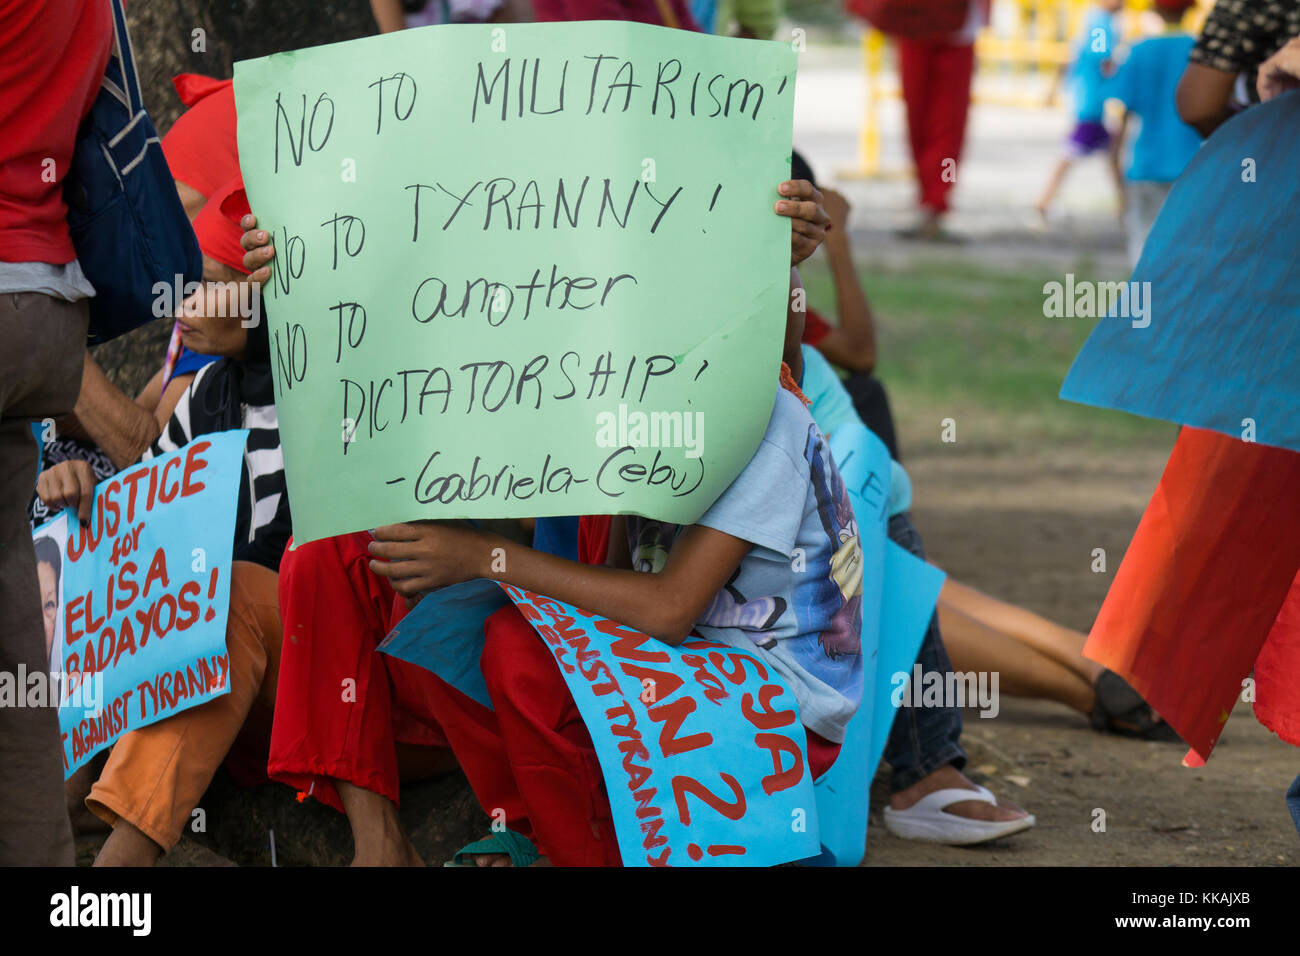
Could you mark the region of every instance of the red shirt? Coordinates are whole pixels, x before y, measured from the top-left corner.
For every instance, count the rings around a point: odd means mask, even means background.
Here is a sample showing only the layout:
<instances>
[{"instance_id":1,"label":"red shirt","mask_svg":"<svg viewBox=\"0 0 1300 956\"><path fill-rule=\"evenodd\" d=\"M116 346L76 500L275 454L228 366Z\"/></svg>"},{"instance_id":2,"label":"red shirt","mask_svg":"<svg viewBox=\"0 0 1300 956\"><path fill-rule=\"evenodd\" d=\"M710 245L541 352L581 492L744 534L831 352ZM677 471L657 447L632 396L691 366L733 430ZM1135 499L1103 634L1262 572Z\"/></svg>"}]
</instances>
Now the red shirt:
<instances>
[{"instance_id":1,"label":"red shirt","mask_svg":"<svg viewBox=\"0 0 1300 956\"><path fill-rule=\"evenodd\" d=\"M808 308L805 314L805 323L801 339L803 343L816 347L830 332L832 328L815 310Z\"/></svg>"},{"instance_id":2,"label":"red shirt","mask_svg":"<svg viewBox=\"0 0 1300 956\"><path fill-rule=\"evenodd\" d=\"M111 6L106 0L0 0L0 261L64 264L76 258L66 222L67 210L62 198L62 183L70 166L77 130L96 97L112 45L113 32Z\"/></svg>"}]
</instances>

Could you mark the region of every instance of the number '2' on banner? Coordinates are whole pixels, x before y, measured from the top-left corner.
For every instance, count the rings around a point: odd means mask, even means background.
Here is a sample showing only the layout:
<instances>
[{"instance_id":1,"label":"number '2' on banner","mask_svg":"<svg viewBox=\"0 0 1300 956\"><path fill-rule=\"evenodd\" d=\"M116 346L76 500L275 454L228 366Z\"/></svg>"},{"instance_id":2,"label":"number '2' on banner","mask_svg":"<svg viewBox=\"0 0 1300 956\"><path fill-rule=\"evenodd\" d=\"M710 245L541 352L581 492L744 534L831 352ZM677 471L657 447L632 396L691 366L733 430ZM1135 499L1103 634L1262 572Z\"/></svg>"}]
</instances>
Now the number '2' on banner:
<instances>
[{"instance_id":1,"label":"number '2' on banner","mask_svg":"<svg viewBox=\"0 0 1300 956\"><path fill-rule=\"evenodd\" d=\"M812 775L806 756L806 739L791 690L755 654L715 641L693 638L674 648L637 631L556 600L503 584L504 589L551 650L592 736L605 779L622 858L625 866L771 866L816 855L820 849Z\"/></svg>"}]
</instances>

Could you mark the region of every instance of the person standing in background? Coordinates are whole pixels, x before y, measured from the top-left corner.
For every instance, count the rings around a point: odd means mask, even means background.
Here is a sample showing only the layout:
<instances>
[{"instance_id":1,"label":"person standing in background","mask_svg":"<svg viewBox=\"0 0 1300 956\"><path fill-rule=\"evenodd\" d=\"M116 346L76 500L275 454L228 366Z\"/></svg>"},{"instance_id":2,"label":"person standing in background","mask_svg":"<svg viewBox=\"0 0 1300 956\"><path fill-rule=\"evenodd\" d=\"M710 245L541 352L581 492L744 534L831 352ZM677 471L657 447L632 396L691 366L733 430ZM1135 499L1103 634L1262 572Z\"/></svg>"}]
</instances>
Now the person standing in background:
<instances>
[{"instance_id":1,"label":"person standing in background","mask_svg":"<svg viewBox=\"0 0 1300 956\"><path fill-rule=\"evenodd\" d=\"M1117 45L1118 35L1114 18L1123 6L1123 0L1099 0L1087 15L1081 38L1076 45L1072 62L1056 79L1067 78L1075 122L1065 144L1064 153L1054 167L1035 207L1041 219L1045 221L1050 207L1073 164L1089 155L1100 154L1109 158L1121 212L1125 210L1125 189L1116 154L1111 149L1111 136L1104 120L1105 95L1103 90ZM1048 100L1054 98L1056 84Z\"/></svg>"},{"instance_id":2,"label":"person standing in background","mask_svg":"<svg viewBox=\"0 0 1300 956\"><path fill-rule=\"evenodd\" d=\"M942 220L949 210L948 195L956 179L956 170L964 142L974 69L974 40L979 29L988 22L990 0L970 0L965 25L955 33L929 36L896 37L903 98L905 102L910 146L919 185L920 221L900 233L901 238L951 242L955 237L943 229Z\"/></svg>"},{"instance_id":3,"label":"person standing in background","mask_svg":"<svg viewBox=\"0 0 1300 956\"><path fill-rule=\"evenodd\" d=\"M89 318L87 299L95 293L79 267L69 232L61 187L72 159L78 129L98 94L113 41L111 6L102 0L39 0L0 6L0 606L6 610L0 628L0 671L38 673L49 670L36 558L26 509L37 474L39 455L30 422L71 412L80 389ZM48 707L0 707L0 865L73 865L72 835L65 804L57 709Z\"/></svg>"},{"instance_id":4,"label":"person standing in background","mask_svg":"<svg viewBox=\"0 0 1300 956\"><path fill-rule=\"evenodd\" d=\"M1121 101L1127 110L1114 136L1112 148L1117 164L1131 118L1136 115L1141 123L1126 172L1125 224L1130 265L1135 267L1160 209L1173 184L1200 147L1201 136L1178 116L1175 104L1176 89L1194 39L1180 27L1182 18L1194 4L1194 0L1156 0L1154 7L1165 23L1165 32L1135 44L1105 88L1105 96Z\"/></svg>"}]
</instances>

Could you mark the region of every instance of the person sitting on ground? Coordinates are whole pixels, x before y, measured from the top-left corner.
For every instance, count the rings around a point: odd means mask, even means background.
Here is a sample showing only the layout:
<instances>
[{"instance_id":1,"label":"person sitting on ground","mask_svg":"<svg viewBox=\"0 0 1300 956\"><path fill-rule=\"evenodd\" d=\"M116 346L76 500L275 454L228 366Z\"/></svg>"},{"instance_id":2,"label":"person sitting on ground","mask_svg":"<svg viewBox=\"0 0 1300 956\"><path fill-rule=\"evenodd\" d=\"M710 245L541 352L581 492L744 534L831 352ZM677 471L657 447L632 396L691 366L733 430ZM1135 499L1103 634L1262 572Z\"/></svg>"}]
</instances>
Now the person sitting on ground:
<instances>
[{"instance_id":1,"label":"person sitting on ground","mask_svg":"<svg viewBox=\"0 0 1300 956\"><path fill-rule=\"evenodd\" d=\"M374 654L374 646L411 602L438 586L489 576L575 603L674 645L695 631L758 653L791 681L808 735L808 760L818 775L832 764L860 692L860 587L832 577L832 557L857 547L851 508L828 454L787 373L777 394L766 438L748 467L696 526L681 528L638 518L618 519L611 534L618 570L577 564L462 525L416 522L310 543L287 554L282 599L287 631L270 774L347 813L356 837L357 861L421 863L397 817L394 705L449 741L485 811L505 810L507 824L524 833L492 836L496 850L457 855L485 866L537 859L530 836L550 860L559 865L619 864L620 858L596 754L557 667L540 637L512 606L489 618L481 665L494 706L489 710L423 670L406 682L408 668ZM788 594L800 588L817 589L816 614L805 621L787 612L757 636L741 629L734 600L715 601L728 582L756 595ZM806 182L781 183L777 212L792 219L792 262L801 261L822 239L825 218L820 195ZM269 278L267 234L253 231L245 239L254 276ZM817 651L819 638L833 637L836 654L821 653L814 675L790 647ZM504 547L509 574L478 567L478 549ZM822 573L790 574L788 556L797 543L805 549L807 567ZM355 682L357 701L341 709L336 688L349 677ZM814 483L810 453L825 465L825 485ZM820 517L823 512L846 533L831 540ZM338 599L320 602L326 585ZM631 570L640 563L655 573Z\"/></svg>"},{"instance_id":2,"label":"person sitting on ground","mask_svg":"<svg viewBox=\"0 0 1300 956\"><path fill-rule=\"evenodd\" d=\"M940 594L938 615L950 655L960 671L1000 671L1003 691L1011 695L1057 700L1087 716L1094 728L1122 735L1176 741L1176 735L1122 678L1081 655L1087 636L983 593L948 577ZM908 489L899 495L910 502L910 482L899 464L897 431L884 387L874 376L859 372L846 379L831 366L857 362L874 372L877 355L874 316L854 266L847 226L847 202L841 207L832 199L827 202L831 222L825 245L834 280L836 324L829 323L809 306L803 336L805 374L800 384L813 402L813 415L827 435L845 421L861 421L886 444L895 463L894 483ZM795 154L795 167L816 183L804 157Z\"/></svg>"},{"instance_id":3,"label":"person sitting on ground","mask_svg":"<svg viewBox=\"0 0 1300 956\"><path fill-rule=\"evenodd\" d=\"M1173 741L1179 738L1120 676L1081 655L1086 636L1019 607L998 600L948 577L941 590L936 614L955 670L976 673L997 672L1000 676L999 691L1014 696L1056 700L1086 715L1095 729L1126 736ZM828 435L845 422L859 421L848 395L824 357L808 345L803 345L805 372L802 384L813 405L812 414ZM896 461L891 485L903 489L897 494L900 510L910 506L910 482ZM908 537L915 536L915 528L903 529Z\"/></svg>"},{"instance_id":4,"label":"person sitting on ground","mask_svg":"<svg viewBox=\"0 0 1300 956\"><path fill-rule=\"evenodd\" d=\"M893 460L902 461L887 393L874 373L877 361L877 345L874 315L854 265L848 226L850 207L846 198L838 191L819 185L806 159L796 150L792 155L792 177L810 181L822 191L830 224L823 247L832 278L835 301L834 322L829 322L810 305L805 309L802 342L814 347L842 372L843 383L862 422L885 443Z\"/></svg>"},{"instance_id":5,"label":"person sitting on ground","mask_svg":"<svg viewBox=\"0 0 1300 956\"><path fill-rule=\"evenodd\" d=\"M177 843L216 770L244 729L240 752L251 755L233 766L245 782L257 782L249 767L264 768L281 635L276 589L279 563L290 534L290 516L272 385L267 325L260 317L247 328L240 313L238 284L244 281L237 219L248 207L238 178L214 194L194 222L205 261L205 276L215 276L184 302L178 316L187 348L222 358L197 372L145 459L180 448L198 436L236 428L249 429L235 524L226 643L230 661L230 693L121 736L84 803L114 829L96 857L96 865L150 865ZM41 473L37 491L50 509L74 508L81 521L89 520L95 480L87 462L68 460Z\"/></svg>"},{"instance_id":6,"label":"person sitting on ground","mask_svg":"<svg viewBox=\"0 0 1300 956\"><path fill-rule=\"evenodd\" d=\"M910 698L896 712L882 759L891 769L889 802L884 813L885 828L900 838L957 845L973 845L1017 834L1035 826L1036 818L1017 805L1000 803L988 789L977 785L961 772L968 760L961 745L962 717L957 701L947 700L940 707L913 705ZM801 345L802 385L815 421L828 436L844 424L860 422L848 394L826 359L811 345ZM911 499L910 482L898 461L892 461L887 534L891 541L925 561L922 540L909 514ZM954 670L945 647L941 594L939 609L932 616L914 662L926 674L946 675Z\"/></svg>"}]
</instances>

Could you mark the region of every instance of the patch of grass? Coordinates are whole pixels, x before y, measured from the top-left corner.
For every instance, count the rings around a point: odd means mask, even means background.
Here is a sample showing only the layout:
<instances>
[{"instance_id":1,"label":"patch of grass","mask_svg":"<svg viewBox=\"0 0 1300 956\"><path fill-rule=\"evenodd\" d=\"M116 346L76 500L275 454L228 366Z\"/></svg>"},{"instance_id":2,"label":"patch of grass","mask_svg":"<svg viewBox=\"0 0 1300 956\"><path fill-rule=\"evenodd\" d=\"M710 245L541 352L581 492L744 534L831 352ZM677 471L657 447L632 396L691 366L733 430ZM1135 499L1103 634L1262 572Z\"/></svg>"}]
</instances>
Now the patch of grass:
<instances>
[{"instance_id":1,"label":"patch of grass","mask_svg":"<svg viewBox=\"0 0 1300 956\"><path fill-rule=\"evenodd\" d=\"M1069 442L1100 449L1110 446L1170 442L1176 426L1114 411L1075 404L1058 399L1059 386L1096 320L1044 317L1043 284L1063 276L1046 269L1039 273L1005 273L971 264L914 263L898 268L862 261L858 269L876 318L879 358L877 373L889 390L895 415L904 434L924 429L937 435L943 417L957 420L958 440L1018 448L1043 442ZM829 271L821 257L800 267L811 306L829 318L834 315L834 295Z\"/></svg>"}]
</instances>

